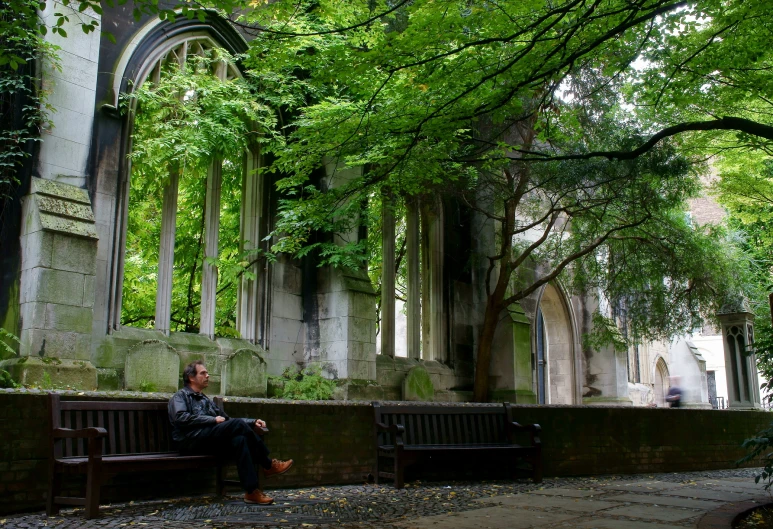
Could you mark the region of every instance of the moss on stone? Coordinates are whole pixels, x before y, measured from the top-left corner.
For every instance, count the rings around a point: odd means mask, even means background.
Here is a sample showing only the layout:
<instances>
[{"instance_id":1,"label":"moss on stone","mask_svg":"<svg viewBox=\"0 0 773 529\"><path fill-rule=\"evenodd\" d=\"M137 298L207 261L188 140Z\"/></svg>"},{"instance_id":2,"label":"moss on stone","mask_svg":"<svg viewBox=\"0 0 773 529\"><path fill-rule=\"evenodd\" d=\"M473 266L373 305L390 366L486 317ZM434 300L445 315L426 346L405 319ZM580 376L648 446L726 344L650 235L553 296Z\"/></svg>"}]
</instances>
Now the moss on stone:
<instances>
[{"instance_id":1,"label":"moss on stone","mask_svg":"<svg viewBox=\"0 0 773 529\"><path fill-rule=\"evenodd\" d=\"M430 375L424 366L415 366L407 373L403 383L403 400L410 401L430 401L434 400L434 396L435 390Z\"/></svg>"}]
</instances>

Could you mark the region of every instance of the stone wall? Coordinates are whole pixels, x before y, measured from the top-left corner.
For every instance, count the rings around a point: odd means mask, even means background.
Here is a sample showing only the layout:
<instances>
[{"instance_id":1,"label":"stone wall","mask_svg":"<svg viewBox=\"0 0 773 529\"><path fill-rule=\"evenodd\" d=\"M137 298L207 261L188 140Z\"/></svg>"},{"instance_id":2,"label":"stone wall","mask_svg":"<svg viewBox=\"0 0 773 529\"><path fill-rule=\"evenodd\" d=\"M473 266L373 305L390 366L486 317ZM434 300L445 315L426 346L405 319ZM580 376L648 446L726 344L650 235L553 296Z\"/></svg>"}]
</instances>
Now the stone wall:
<instances>
[{"instance_id":1,"label":"stone wall","mask_svg":"<svg viewBox=\"0 0 773 529\"><path fill-rule=\"evenodd\" d=\"M733 468L735 461L745 454L739 444L771 421L771 414L752 411L679 410L636 408L566 406L547 407L518 406L517 419L524 423L537 422L541 424L546 476L597 475L611 473L645 473ZM271 430L268 442L275 458L295 458L296 466L293 471L270 482L268 488L364 482L373 471L374 457L371 441L372 411L369 404L361 402L338 402L308 403L259 399L229 399L225 407L230 415L265 418ZM0 391L0 514L43 509L46 491L48 442L45 393ZM196 472L174 474L121 476L111 479L103 490L104 501L169 497L214 492L213 474ZM167 399L169 395L117 393L98 397L121 398ZM96 393L63 392L64 398L93 398Z\"/></svg>"}]
</instances>

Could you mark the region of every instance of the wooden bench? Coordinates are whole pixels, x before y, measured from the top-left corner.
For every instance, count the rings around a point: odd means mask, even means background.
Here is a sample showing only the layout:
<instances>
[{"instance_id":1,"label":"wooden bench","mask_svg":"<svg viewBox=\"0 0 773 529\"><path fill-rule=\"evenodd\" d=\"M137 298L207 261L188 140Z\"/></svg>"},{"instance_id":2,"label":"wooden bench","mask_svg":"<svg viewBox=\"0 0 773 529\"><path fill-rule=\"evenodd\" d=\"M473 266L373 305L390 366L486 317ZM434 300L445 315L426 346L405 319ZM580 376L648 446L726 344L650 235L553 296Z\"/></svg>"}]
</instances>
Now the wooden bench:
<instances>
[{"instance_id":1,"label":"wooden bench","mask_svg":"<svg viewBox=\"0 0 773 529\"><path fill-rule=\"evenodd\" d=\"M238 481L223 480L224 459L205 455L183 455L175 450L168 415L167 402L152 402L99 400L77 401L61 400L58 394L49 394L48 402L50 427L49 487L46 512L49 516L56 515L61 505L85 506L86 518L94 518L98 513L101 484L111 475L128 472L170 471L216 467L217 493L222 496L225 485L238 485ZM63 475L86 474L86 488L84 497L61 497ZM214 401L222 409L222 398L215 397Z\"/></svg>"},{"instance_id":2,"label":"wooden bench","mask_svg":"<svg viewBox=\"0 0 773 529\"><path fill-rule=\"evenodd\" d=\"M507 402L502 406L446 405L418 405L407 403L384 405L378 402L373 402L376 445L376 484L383 478L393 479L396 489L404 488L404 467L430 456L450 454L466 456L479 452L484 452L503 459L511 468L514 477L517 459L521 458L531 464L531 476L535 483L542 482L542 466L540 434L540 426L536 424L522 425L513 420L513 408ZM516 444L515 439L523 431L530 440L528 445ZM382 460L386 461L387 468L382 469Z\"/></svg>"}]
</instances>

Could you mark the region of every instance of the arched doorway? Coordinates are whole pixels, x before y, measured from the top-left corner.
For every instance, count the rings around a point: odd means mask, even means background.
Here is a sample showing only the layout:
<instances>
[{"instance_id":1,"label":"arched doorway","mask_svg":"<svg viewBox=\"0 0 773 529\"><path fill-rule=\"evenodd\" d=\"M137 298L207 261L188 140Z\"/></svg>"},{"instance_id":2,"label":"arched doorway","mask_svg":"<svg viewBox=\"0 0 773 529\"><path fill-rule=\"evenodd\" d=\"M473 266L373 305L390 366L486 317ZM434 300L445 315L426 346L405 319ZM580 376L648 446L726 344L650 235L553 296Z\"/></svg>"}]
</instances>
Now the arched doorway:
<instances>
[{"instance_id":1,"label":"arched doorway","mask_svg":"<svg viewBox=\"0 0 773 529\"><path fill-rule=\"evenodd\" d=\"M669 371L666 363L661 356L656 362L654 378L654 397L657 407L666 407L665 395L668 389L668 383Z\"/></svg>"},{"instance_id":2,"label":"arched doorway","mask_svg":"<svg viewBox=\"0 0 773 529\"><path fill-rule=\"evenodd\" d=\"M543 291L538 308L535 329L535 342L536 351L534 357L535 388L539 404L573 404L577 402L578 368L575 356L575 345L573 325L570 311L564 295L555 285L547 284Z\"/></svg>"}]
</instances>

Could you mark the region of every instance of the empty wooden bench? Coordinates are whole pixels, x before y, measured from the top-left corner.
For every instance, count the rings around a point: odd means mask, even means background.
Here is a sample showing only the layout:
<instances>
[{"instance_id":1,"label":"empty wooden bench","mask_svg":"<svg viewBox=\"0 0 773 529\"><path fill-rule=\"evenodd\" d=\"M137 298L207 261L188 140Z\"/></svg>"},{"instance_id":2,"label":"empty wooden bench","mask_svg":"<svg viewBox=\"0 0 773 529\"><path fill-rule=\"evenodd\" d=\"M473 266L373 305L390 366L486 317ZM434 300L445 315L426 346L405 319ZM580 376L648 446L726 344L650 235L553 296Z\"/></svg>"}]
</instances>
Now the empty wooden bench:
<instances>
[{"instance_id":1,"label":"empty wooden bench","mask_svg":"<svg viewBox=\"0 0 773 529\"><path fill-rule=\"evenodd\" d=\"M506 403L502 406L440 405L420 405L405 403L384 405L378 402L373 402L376 445L376 484L383 478L392 479L396 488L404 488L404 468L430 455L451 454L465 456L480 452L494 455L511 467L514 475L517 461L520 457L531 464L531 477L536 484L542 481L542 465L540 435L540 426L536 424L522 425L514 421L512 407ZM525 432L531 443L522 445L515 442L520 432Z\"/></svg>"},{"instance_id":2,"label":"empty wooden bench","mask_svg":"<svg viewBox=\"0 0 773 529\"><path fill-rule=\"evenodd\" d=\"M111 475L128 472L171 471L212 467L217 468L217 493L223 494L225 484L235 483L223 479L223 459L204 455L183 455L176 451L172 439L166 402L153 402L98 400L78 401L61 400L59 395L50 394L48 400L50 427L49 491L47 501L47 515L56 515L62 505L84 506L87 519L98 515L101 484ZM61 497L63 475L86 474L86 489L83 497ZM215 397L215 402L222 410L222 399Z\"/></svg>"}]
</instances>

